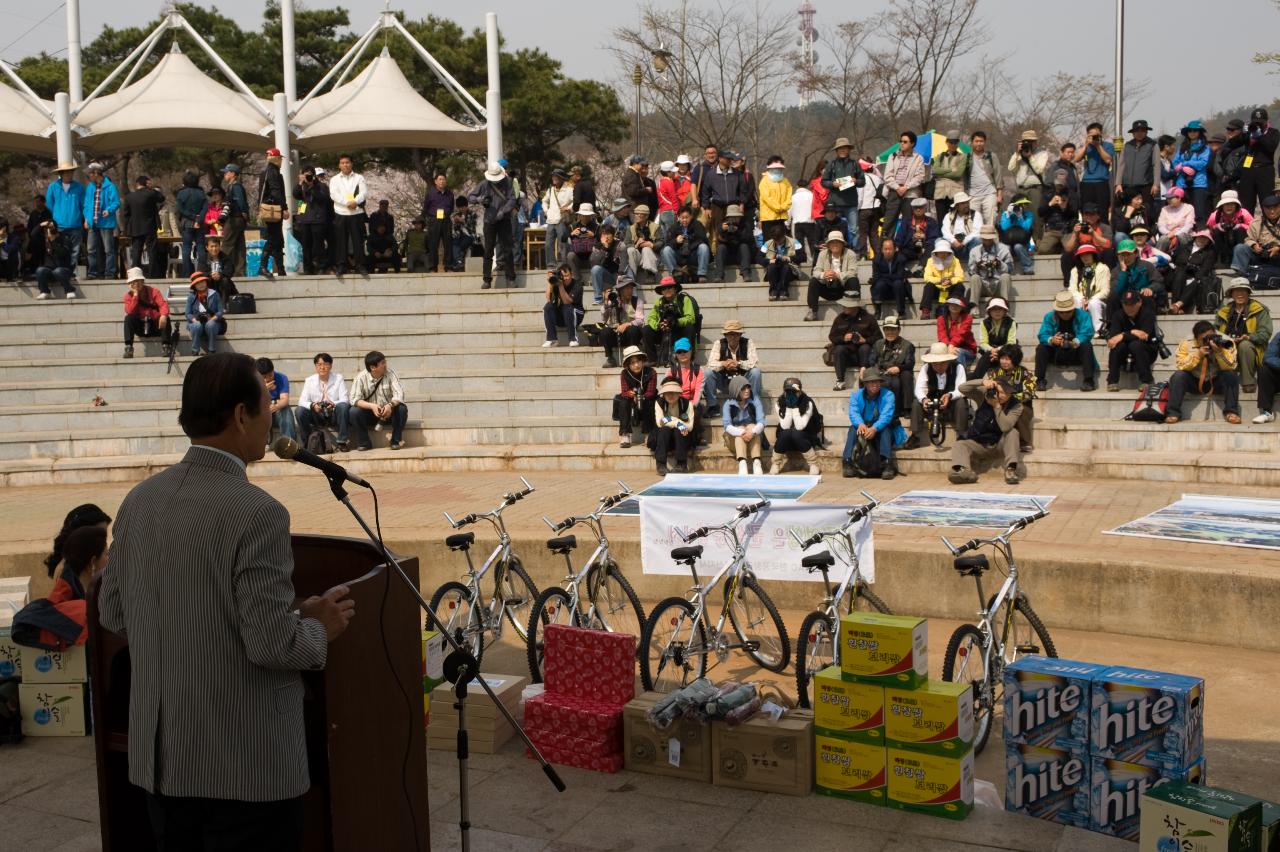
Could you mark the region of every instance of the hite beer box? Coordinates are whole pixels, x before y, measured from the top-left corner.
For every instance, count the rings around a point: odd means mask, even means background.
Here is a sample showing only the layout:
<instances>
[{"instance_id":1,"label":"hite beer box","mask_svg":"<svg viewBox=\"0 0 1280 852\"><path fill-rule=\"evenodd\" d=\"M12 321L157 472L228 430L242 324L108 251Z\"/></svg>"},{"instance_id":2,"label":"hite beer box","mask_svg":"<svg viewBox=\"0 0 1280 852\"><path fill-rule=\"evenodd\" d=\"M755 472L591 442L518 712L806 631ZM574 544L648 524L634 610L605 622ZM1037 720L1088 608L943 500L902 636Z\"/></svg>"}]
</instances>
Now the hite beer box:
<instances>
[{"instance_id":1,"label":"hite beer box","mask_svg":"<svg viewBox=\"0 0 1280 852\"><path fill-rule=\"evenodd\" d=\"M543 678L547 692L612 703L620 707L634 698L636 669L636 637L625 634L548 624L545 631Z\"/></svg>"},{"instance_id":2,"label":"hite beer box","mask_svg":"<svg viewBox=\"0 0 1280 852\"><path fill-rule=\"evenodd\" d=\"M1006 810L1085 829L1090 827L1090 757L1077 751L1006 742L1006 771L1005 804Z\"/></svg>"},{"instance_id":3,"label":"hite beer box","mask_svg":"<svg viewBox=\"0 0 1280 852\"><path fill-rule=\"evenodd\" d=\"M85 646L73 646L63 651L49 651L42 649L23 646L21 650L22 658L22 670L24 683L62 683L83 682L87 680L87 664Z\"/></svg>"},{"instance_id":4,"label":"hite beer box","mask_svg":"<svg viewBox=\"0 0 1280 852\"><path fill-rule=\"evenodd\" d=\"M1263 819L1262 803L1254 798L1219 789L1181 782L1172 782L1155 787L1143 794L1139 852L1268 852L1260 832Z\"/></svg>"},{"instance_id":5,"label":"hite beer box","mask_svg":"<svg viewBox=\"0 0 1280 852\"><path fill-rule=\"evenodd\" d=\"M645 692L626 705L623 714L624 759L626 768L635 771L705 782L711 782L711 729L708 723L682 717L673 722L668 728L659 731L650 725L645 714L663 695L655 692Z\"/></svg>"},{"instance_id":6,"label":"hite beer box","mask_svg":"<svg viewBox=\"0 0 1280 852\"><path fill-rule=\"evenodd\" d=\"M861 681L908 688L918 687L928 679L927 647L927 621L921 618L870 613L852 613L840 618L840 662L842 671Z\"/></svg>"},{"instance_id":7,"label":"hite beer box","mask_svg":"<svg viewBox=\"0 0 1280 852\"><path fill-rule=\"evenodd\" d=\"M813 681L814 696L813 700L815 732L841 735L846 738L884 746L884 719L885 689L879 685L855 681L843 676L839 666L830 666L815 675Z\"/></svg>"},{"instance_id":8,"label":"hite beer box","mask_svg":"<svg viewBox=\"0 0 1280 852\"><path fill-rule=\"evenodd\" d=\"M882 745L857 741L845 736L815 733L815 791L821 794L879 805L886 805L886 748Z\"/></svg>"},{"instance_id":9,"label":"hite beer box","mask_svg":"<svg viewBox=\"0 0 1280 852\"><path fill-rule=\"evenodd\" d=\"M929 681L917 689L912 690L890 687L885 689L885 737L887 746L944 755L960 755L972 748L975 730L972 685L940 681Z\"/></svg>"},{"instance_id":10,"label":"hite beer box","mask_svg":"<svg viewBox=\"0 0 1280 852\"><path fill-rule=\"evenodd\" d=\"M22 717L21 728L24 736L59 737L77 737L86 735L88 728L88 694L84 683L41 683L31 684L23 682L19 687L19 701Z\"/></svg>"},{"instance_id":11,"label":"hite beer box","mask_svg":"<svg viewBox=\"0 0 1280 852\"><path fill-rule=\"evenodd\" d=\"M1204 680L1196 677L1121 667L1108 669L1095 676L1091 690L1090 749L1094 755L1149 766L1172 774L1193 764L1203 751Z\"/></svg>"},{"instance_id":12,"label":"hite beer box","mask_svg":"<svg viewBox=\"0 0 1280 852\"><path fill-rule=\"evenodd\" d=\"M889 747L887 751L887 794L889 807L958 820L966 818L973 808L974 780L973 754L971 750L958 757L947 757Z\"/></svg>"},{"instance_id":13,"label":"hite beer box","mask_svg":"<svg viewBox=\"0 0 1280 852\"><path fill-rule=\"evenodd\" d=\"M809 795L813 782L813 714L805 711L792 711L775 722L768 714L759 713L742 724L732 727L721 721L712 722L712 750L713 784L720 786L799 796Z\"/></svg>"},{"instance_id":14,"label":"hite beer box","mask_svg":"<svg viewBox=\"0 0 1280 852\"><path fill-rule=\"evenodd\" d=\"M1107 670L1107 666L1038 656L1027 656L1019 659L1004 670L1004 735L1007 742L1076 751L1088 762L1091 689L1094 677Z\"/></svg>"},{"instance_id":15,"label":"hite beer box","mask_svg":"<svg viewBox=\"0 0 1280 852\"><path fill-rule=\"evenodd\" d=\"M0 632L0 679L22 677L22 647L13 642L8 628L2 628Z\"/></svg>"},{"instance_id":16,"label":"hite beer box","mask_svg":"<svg viewBox=\"0 0 1280 852\"><path fill-rule=\"evenodd\" d=\"M1137 840L1139 836L1141 810L1144 794L1156 787L1174 781L1183 781L1193 784L1203 784L1205 780L1205 763L1203 757L1187 768L1175 771L1165 771L1145 765L1115 760L1095 755L1091 760L1090 807L1090 830L1130 840Z\"/></svg>"}]
</instances>

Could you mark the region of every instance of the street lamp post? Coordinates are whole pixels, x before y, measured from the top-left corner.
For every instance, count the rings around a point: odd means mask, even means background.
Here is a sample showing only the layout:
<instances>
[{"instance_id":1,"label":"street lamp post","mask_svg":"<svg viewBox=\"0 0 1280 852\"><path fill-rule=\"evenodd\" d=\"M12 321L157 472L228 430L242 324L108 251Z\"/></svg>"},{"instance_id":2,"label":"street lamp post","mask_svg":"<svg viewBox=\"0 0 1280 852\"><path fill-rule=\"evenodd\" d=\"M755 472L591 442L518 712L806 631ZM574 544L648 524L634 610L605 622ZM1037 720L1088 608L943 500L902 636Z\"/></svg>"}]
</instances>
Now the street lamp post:
<instances>
[{"instance_id":1,"label":"street lamp post","mask_svg":"<svg viewBox=\"0 0 1280 852\"><path fill-rule=\"evenodd\" d=\"M643 71L641 65L637 63L634 67L632 75L632 81L636 89L634 136L634 151L637 155L640 151L640 123L641 101L641 87L643 79Z\"/></svg>"}]
</instances>

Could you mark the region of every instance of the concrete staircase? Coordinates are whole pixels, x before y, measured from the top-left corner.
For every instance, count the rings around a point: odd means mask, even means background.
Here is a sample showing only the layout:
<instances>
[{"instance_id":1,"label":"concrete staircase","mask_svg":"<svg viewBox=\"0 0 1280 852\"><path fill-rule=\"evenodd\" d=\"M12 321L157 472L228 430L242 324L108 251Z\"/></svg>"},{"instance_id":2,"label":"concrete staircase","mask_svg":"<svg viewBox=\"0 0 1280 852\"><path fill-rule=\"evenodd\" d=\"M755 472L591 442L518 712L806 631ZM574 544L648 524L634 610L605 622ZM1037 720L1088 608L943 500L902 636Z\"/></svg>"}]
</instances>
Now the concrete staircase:
<instances>
[{"instance_id":1,"label":"concrete staircase","mask_svg":"<svg viewBox=\"0 0 1280 852\"><path fill-rule=\"evenodd\" d=\"M241 289L256 293L258 314L232 317L222 348L269 357L300 386L318 350L333 354L336 369L351 379L370 348L386 352L410 399L409 447L397 453L382 449L343 458L357 471L608 469L653 469L643 446L621 450L610 414L618 370L602 368L602 351L586 347L542 348L543 274L528 273L511 289L480 291L478 275L407 275L360 278L297 277L243 282ZM140 341L134 361L120 358L123 283L84 282L80 301L36 301L30 285L0 288L0 480L9 485L134 480L178 457L188 444L176 421L186 354L169 374L156 341ZM1220 399L1194 399L1177 427L1122 422L1135 397L1136 376L1124 374L1121 393L1081 392L1078 370L1051 371L1052 386L1036 400L1036 452L1028 458L1029 475L1265 484L1280 482L1277 426L1231 426L1222 421ZM767 411L785 376L799 376L825 416L832 451L824 455L824 470L836 473L847 428L847 392L834 392L832 371L821 364L821 350L836 307L824 306L820 322L806 324L802 290L793 286L794 302L768 302L766 284L692 284L706 320L701 349L719 336L719 324L732 315L742 321L761 352ZM1014 278L1012 307L1029 365L1040 320L1061 286L1056 258L1038 261L1036 276ZM950 452L929 447L901 454L903 472L942 471ZM710 445L697 454L701 469L730 469L712 418ZM1196 317L1163 317L1160 324L1171 347L1188 334ZM920 348L934 341L934 322L908 320L903 333ZM297 467L269 460L270 473L294 473ZM1260 295L1274 313L1280 313L1280 295ZM1257 412L1252 396L1241 401L1246 421ZM1157 378L1169 375L1172 364L1157 365ZM1105 364L1105 344L1095 342L1096 355ZM90 406L96 393L108 400L105 407Z\"/></svg>"}]
</instances>

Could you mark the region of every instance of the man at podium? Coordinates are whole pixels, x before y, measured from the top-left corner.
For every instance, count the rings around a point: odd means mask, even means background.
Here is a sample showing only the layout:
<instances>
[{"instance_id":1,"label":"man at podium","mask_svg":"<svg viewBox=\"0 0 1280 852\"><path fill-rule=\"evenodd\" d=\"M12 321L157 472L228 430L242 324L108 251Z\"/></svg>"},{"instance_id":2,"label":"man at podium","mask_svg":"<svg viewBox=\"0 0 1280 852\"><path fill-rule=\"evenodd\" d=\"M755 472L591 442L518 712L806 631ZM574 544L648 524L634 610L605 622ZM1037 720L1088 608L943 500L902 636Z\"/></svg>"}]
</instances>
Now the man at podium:
<instances>
[{"instance_id":1,"label":"man at podium","mask_svg":"<svg viewBox=\"0 0 1280 852\"><path fill-rule=\"evenodd\" d=\"M299 602L294 599L288 510L246 478L246 463L262 458L271 425L268 393L251 357L223 352L191 363L184 381L179 422L193 444L181 462L135 486L120 507L100 597L100 622L128 639L132 672L129 711L129 780L144 790L158 850L297 850L302 834L302 797L309 785L300 670L324 668L329 643L344 631L355 610L344 585Z\"/></svg>"}]
</instances>

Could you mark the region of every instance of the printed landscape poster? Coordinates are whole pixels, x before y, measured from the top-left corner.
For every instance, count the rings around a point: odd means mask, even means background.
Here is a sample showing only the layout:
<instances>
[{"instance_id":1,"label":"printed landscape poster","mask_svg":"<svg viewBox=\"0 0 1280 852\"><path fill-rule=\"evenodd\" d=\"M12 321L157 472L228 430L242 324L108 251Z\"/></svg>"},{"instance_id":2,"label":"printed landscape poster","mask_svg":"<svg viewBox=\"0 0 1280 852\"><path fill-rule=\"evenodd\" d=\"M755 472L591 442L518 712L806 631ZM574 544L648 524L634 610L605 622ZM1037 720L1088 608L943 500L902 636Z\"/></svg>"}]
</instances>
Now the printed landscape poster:
<instances>
[{"instance_id":1,"label":"printed landscape poster","mask_svg":"<svg viewBox=\"0 0 1280 852\"><path fill-rule=\"evenodd\" d=\"M1110 534L1266 549L1280 549L1280 500L1271 500L1186 494L1176 502L1151 514L1105 532Z\"/></svg>"},{"instance_id":2,"label":"printed landscape poster","mask_svg":"<svg viewBox=\"0 0 1280 852\"><path fill-rule=\"evenodd\" d=\"M677 474L669 475L610 510L609 514L639 516L639 497L717 498L758 501L760 495L775 501L794 501L799 499L819 483L821 476L745 476L726 474Z\"/></svg>"},{"instance_id":3,"label":"printed landscape poster","mask_svg":"<svg viewBox=\"0 0 1280 852\"><path fill-rule=\"evenodd\" d=\"M1054 500L1054 496L951 491L909 491L883 505L873 513L873 521L878 524L997 528L1006 528L1015 521L1037 511L1037 506L1046 507Z\"/></svg>"}]
</instances>

